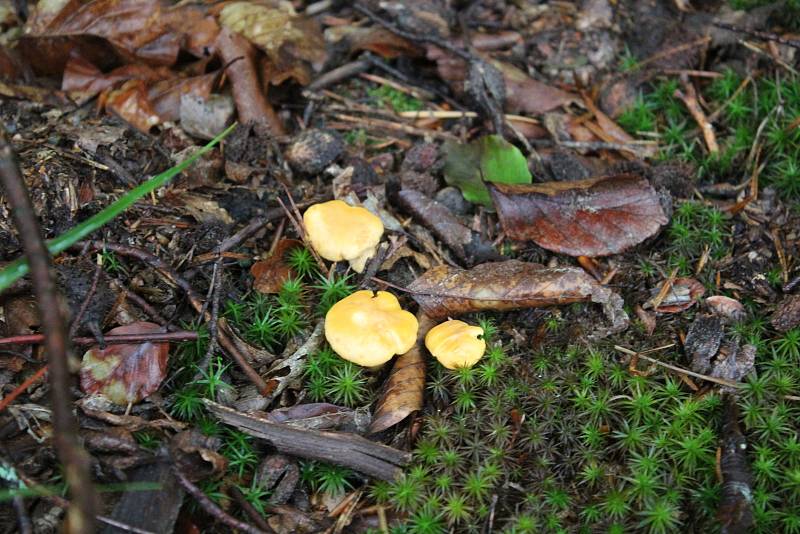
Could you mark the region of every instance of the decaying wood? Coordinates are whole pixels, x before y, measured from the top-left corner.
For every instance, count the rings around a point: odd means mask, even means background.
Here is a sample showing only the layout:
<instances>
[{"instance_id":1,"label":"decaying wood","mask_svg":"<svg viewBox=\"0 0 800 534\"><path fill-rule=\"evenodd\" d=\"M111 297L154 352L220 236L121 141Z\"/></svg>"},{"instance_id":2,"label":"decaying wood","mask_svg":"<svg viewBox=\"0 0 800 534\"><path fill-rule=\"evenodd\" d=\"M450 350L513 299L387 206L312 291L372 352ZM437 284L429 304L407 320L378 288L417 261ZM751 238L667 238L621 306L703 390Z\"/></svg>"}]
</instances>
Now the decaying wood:
<instances>
[{"instance_id":1,"label":"decaying wood","mask_svg":"<svg viewBox=\"0 0 800 534\"><path fill-rule=\"evenodd\" d=\"M722 493L718 510L717 517L722 525L722 532L726 534L743 534L749 532L754 523L752 504L752 479L747 458L747 442L739 427L738 418L738 411L735 396L725 395L725 408L720 461L720 469L722 476Z\"/></svg>"},{"instance_id":2,"label":"decaying wood","mask_svg":"<svg viewBox=\"0 0 800 534\"><path fill-rule=\"evenodd\" d=\"M250 435L268 441L281 452L303 458L328 462L350 468L378 479L392 481L401 473L401 467L410 462L410 454L391 447L373 442L354 434L305 430L271 422L261 417L241 413L213 402L205 400L208 410L222 421Z\"/></svg>"}]
</instances>

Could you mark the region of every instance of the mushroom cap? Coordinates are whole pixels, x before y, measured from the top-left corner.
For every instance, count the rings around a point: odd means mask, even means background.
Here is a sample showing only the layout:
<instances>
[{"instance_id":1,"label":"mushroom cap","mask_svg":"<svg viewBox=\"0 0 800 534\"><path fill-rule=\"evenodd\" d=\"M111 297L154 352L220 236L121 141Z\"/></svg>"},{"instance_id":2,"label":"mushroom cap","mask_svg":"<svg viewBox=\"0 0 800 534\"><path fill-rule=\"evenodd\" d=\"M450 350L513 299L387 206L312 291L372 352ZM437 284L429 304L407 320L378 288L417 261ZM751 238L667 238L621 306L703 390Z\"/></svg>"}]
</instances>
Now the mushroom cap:
<instances>
[{"instance_id":1,"label":"mushroom cap","mask_svg":"<svg viewBox=\"0 0 800 534\"><path fill-rule=\"evenodd\" d=\"M344 359L365 367L379 366L389 360L396 354L403 354L412 348L416 342L418 327L418 321L412 313L402 310L396 297L389 292L381 291L360 290L336 303L328 312L325 319L325 336L334 351Z\"/></svg>"},{"instance_id":2,"label":"mushroom cap","mask_svg":"<svg viewBox=\"0 0 800 534\"><path fill-rule=\"evenodd\" d=\"M425 344L430 353L445 367L449 369L455 369L461 367L472 367L484 354L486 347L486 341L480 337L484 333L482 328L478 326L473 326L458 320L451 319L432 328L425 337Z\"/></svg>"},{"instance_id":3,"label":"mushroom cap","mask_svg":"<svg viewBox=\"0 0 800 534\"><path fill-rule=\"evenodd\" d=\"M347 260L355 272L362 272L368 259L373 256L383 234L384 226L379 218L363 207L353 207L340 200L334 200L313 205L306 210L303 217L307 238L320 256L329 261L338 261Z\"/></svg>"}]
</instances>

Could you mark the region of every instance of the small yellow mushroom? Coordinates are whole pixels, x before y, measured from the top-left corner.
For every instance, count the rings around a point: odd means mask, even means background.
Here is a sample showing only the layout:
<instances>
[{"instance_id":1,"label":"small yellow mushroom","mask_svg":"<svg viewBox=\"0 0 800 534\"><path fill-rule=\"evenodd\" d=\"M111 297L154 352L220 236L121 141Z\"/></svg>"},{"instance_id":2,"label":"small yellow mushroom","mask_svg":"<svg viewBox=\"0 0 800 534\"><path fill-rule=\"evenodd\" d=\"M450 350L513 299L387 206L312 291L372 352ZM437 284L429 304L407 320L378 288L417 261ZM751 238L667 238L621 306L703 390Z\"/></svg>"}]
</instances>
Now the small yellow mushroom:
<instances>
[{"instance_id":1,"label":"small yellow mushroom","mask_svg":"<svg viewBox=\"0 0 800 534\"><path fill-rule=\"evenodd\" d=\"M359 273L363 271L367 261L374 255L384 231L384 226L380 219L363 207L353 207L340 200L333 200L313 205L306 210L303 217L307 237L315 251L323 258L330 261L348 261L353 269Z\"/></svg>"},{"instance_id":2,"label":"small yellow mushroom","mask_svg":"<svg viewBox=\"0 0 800 534\"><path fill-rule=\"evenodd\" d=\"M469 325L461 321L451 319L432 328L425 337L425 344L430 353L445 367L449 369L455 369L461 367L472 367L484 354L486 347L486 341L481 337L484 333L482 327Z\"/></svg>"},{"instance_id":3,"label":"small yellow mushroom","mask_svg":"<svg viewBox=\"0 0 800 534\"><path fill-rule=\"evenodd\" d=\"M365 367L373 367L381 365L389 360L396 354L403 354L412 348L417 340L418 321L412 313L402 310L396 297L389 292L363 290L358 291L336 303L328 312L325 319L325 336L334 351L344 359Z\"/></svg>"}]
</instances>

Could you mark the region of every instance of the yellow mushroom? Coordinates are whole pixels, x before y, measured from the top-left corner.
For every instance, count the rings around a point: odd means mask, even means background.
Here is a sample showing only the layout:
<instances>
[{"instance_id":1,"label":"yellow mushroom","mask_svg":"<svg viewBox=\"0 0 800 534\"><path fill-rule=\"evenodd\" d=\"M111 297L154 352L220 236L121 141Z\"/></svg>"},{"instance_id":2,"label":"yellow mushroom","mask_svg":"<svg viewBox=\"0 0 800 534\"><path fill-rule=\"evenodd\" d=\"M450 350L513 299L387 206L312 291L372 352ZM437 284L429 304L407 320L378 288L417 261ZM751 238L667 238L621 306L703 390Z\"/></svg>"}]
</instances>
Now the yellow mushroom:
<instances>
[{"instance_id":1,"label":"yellow mushroom","mask_svg":"<svg viewBox=\"0 0 800 534\"><path fill-rule=\"evenodd\" d=\"M461 321L451 319L432 328L425 337L425 344L430 353L445 367L449 369L455 369L461 367L472 367L484 354L486 347L486 341L481 337L484 333L482 327L469 325Z\"/></svg>"},{"instance_id":2,"label":"yellow mushroom","mask_svg":"<svg viewBox=\"0 0 800 534\"><path fill-rule=\"evenodd\" d=\"M325 336L334 351L344 359L365 367L373 367L381 365L392 358L396 354L403 354L415 345L418 328L417 318L411 313L402 309L396 297L388 292L363 290L358 291L336 303L328 312L325 319Z\"/></svg>"},{"instance_id":3,"label":"yellow mushroom","mask_svg":"<svg viewBox=\"0 0 800 534\"><path fill-rule=\"evenodd\" d=\"M380 219L364 208L350 206L341 200L334 200L313 205L307 209L303 217L306 235L312 246L321 257L330 261L338 261L347 260L355 272L362 272L368 260L374 255L384 231L384 226Z\"/></svg>"}]
</instances>

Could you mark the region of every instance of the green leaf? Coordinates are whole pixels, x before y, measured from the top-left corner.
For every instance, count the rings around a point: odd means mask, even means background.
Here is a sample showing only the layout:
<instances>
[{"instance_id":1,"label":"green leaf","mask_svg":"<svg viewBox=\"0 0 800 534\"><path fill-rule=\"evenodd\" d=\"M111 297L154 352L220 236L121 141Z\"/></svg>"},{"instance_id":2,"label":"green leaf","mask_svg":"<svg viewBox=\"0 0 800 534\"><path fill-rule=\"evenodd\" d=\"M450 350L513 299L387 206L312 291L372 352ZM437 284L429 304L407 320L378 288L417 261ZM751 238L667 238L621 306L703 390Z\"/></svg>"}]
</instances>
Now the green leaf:
<instances>
[{"instance_id":1,"label":"green leaf","mask_svg":"<svg viewBox=\"0 0 800 534\"><path fill-rule=\"evenodd\" d=\"M444 173L446 182L459 188L466 200L492 208L492 201L484 181L509 184L529 184L532 180L525 158L517 148L497 135L488 135L480 138L468 144L446 143L444 147L446 155Z\"/></svg>"},{"instance_id":2,"label":"green leaf","mask_svg":"<svg viewBox=\"0 0 800 534\"><path fill-rule=\"evenodd\" d=\"M141 184L127 193L103 210L95 215L48 242L47 247L51 254L56 254L65 250L101 227L110 221L138 200L166 183L172 178L187 168L198 159L209 151L233 130L237 123L234 123L203 147L198 150L190 157L177 165ZM0 273L0 291L2 291L28 272L28 264L24 258L19 258L6 266Z\"/></svg>"}]
</instances>

